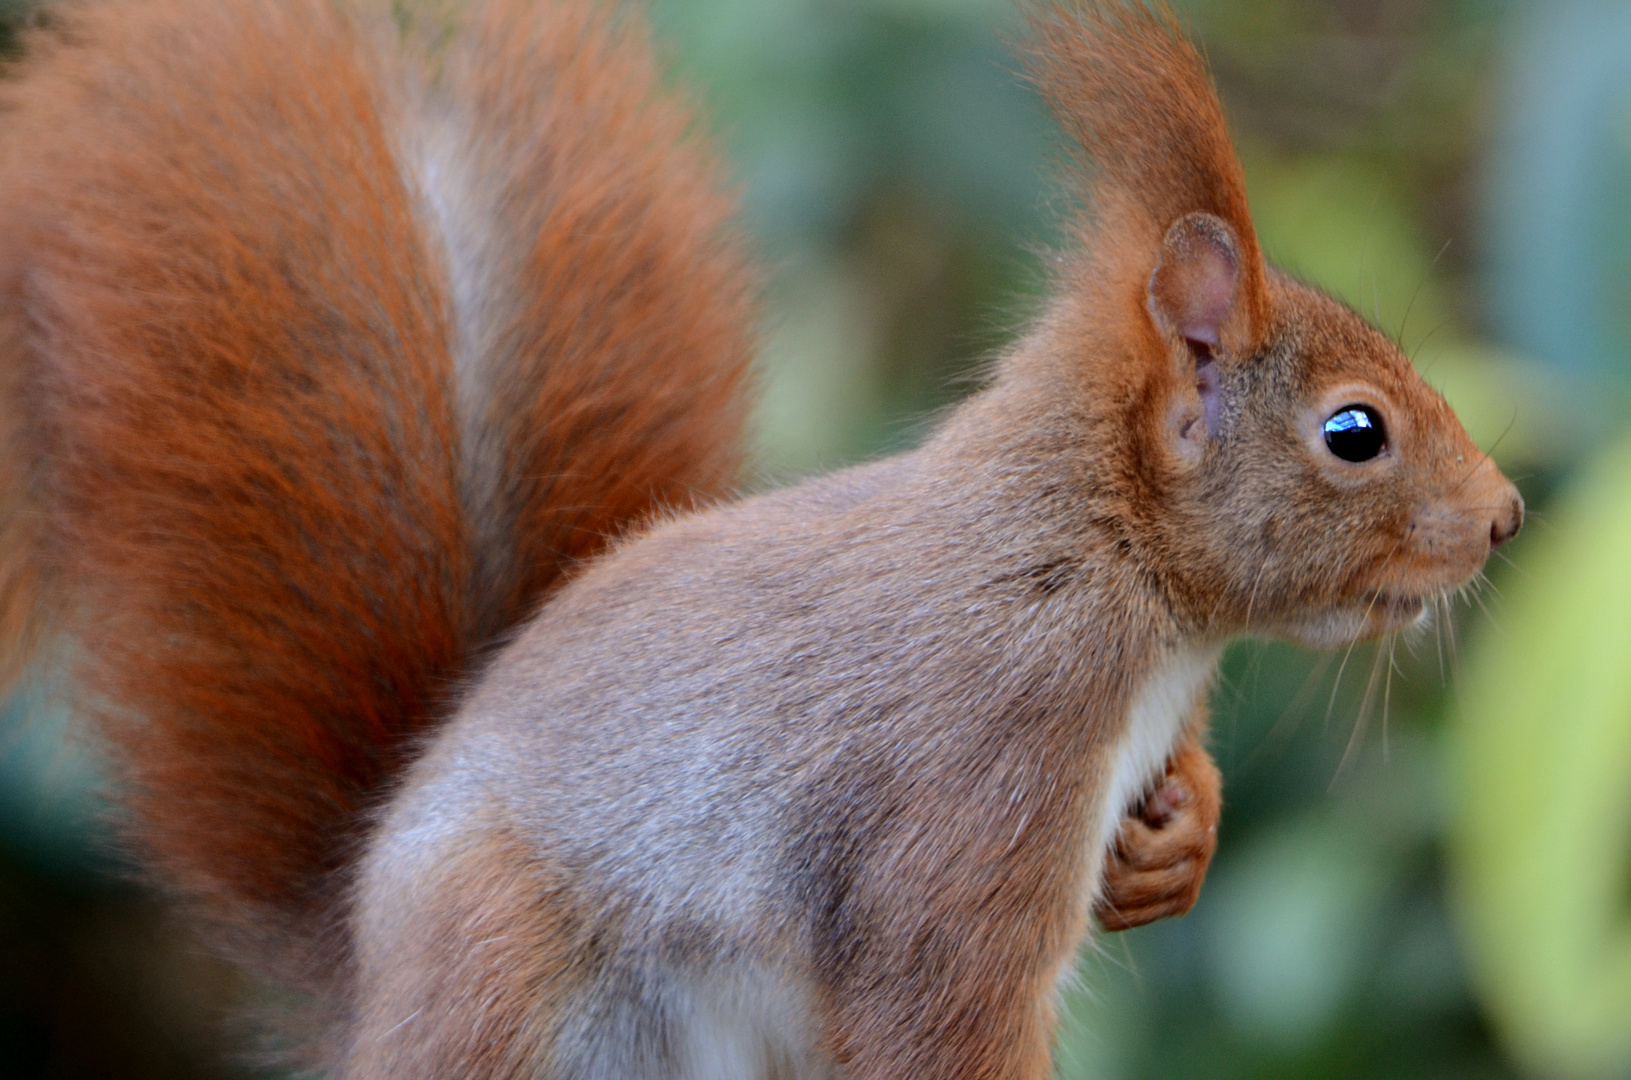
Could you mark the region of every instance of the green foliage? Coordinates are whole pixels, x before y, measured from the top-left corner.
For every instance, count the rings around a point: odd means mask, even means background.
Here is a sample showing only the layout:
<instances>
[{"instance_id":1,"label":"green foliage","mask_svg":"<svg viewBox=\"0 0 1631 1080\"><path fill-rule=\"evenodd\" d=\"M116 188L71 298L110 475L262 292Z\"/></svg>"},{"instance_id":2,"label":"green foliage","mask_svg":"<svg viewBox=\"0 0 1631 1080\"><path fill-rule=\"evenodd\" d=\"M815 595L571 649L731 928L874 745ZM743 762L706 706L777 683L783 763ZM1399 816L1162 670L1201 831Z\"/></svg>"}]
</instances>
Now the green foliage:
<instances>
[{"instance_id":1,"label":"green foliage","mask_svg":"<svg viewBox=\"0 0 1631 1080\"><path fill-rule=\"evenodd\" d=\"M1028 251L1051 240L1049 159L1055 152L1054 131L1003 45L1018 30L1015 7L999 0L877 0L831 4L797 0L660 0L653 11L660 31L677 44L679 73L702 91L746 183L749 225L775 270L764 362L767 398L760 425L761 462L771 477L802 473L894 448L912 439L918 418L969 389L982 361L1023 320L1040 288L1040 272Z\"/></svg>"},{"instance_id":2,"label":"green foliage","mask_svg":"<svg viewBox=\"0 0 1631 1080\"><path fill-rule=\"evenodd\" d=\"M1623 539L1631 533L1631 442L1624 442L1600 458L1553 516L1554 527L1531 539L1522 551L1526 576L1509 580L1504 634L1484 636L1468 670L1454 735L1458 803L1453 846L1456 892L1482 988L1509 1044L1537 1076L1600 1080L1631 1075L1631 783L1631 565Z\"/></svg>"}]
</instances>

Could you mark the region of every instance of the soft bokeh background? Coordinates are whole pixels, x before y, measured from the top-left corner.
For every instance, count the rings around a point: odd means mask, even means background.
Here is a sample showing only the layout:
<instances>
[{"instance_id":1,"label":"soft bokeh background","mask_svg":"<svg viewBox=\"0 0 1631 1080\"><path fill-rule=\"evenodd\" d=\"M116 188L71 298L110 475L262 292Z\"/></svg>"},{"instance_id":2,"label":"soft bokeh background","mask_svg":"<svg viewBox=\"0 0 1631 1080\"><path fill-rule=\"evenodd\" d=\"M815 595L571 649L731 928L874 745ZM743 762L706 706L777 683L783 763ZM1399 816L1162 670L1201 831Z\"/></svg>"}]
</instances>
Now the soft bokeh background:
<instances>
[{"instance_id":1,"label":"soft bokeh background","mask_svg":"<svg viewBox=\"0 0 1631 1080\"><path fill-rule=\"evenodd\" d=\"M1533 1078L1631 1078L1631 418L1631 2L1606 0L1192 0L1179 6L1213 63L1244 158L1263 247L1283 266L1336 292L1397 337L1530 500L1530 527L1446 622L1391 644L1328 657L1251 643L1230 652L1216 703L1215 751L1227 779L1221 850L1199 905L1187 918L1099 940L1084 961L1059 1059L1066 1080L1216 1077ZM652 0L678 72L706 100L745 187L749 225L773 271L758 445L763 484L908 446L1034 311L1063 198L1051 178L1062 148L1002 44L1018 31L1010 0ZM85 769L23 702L0 718L0 1077L225 1077L250 1071L221 1063L217 1015L237 985L99 855Z\"/></svg>"}]
</instances>

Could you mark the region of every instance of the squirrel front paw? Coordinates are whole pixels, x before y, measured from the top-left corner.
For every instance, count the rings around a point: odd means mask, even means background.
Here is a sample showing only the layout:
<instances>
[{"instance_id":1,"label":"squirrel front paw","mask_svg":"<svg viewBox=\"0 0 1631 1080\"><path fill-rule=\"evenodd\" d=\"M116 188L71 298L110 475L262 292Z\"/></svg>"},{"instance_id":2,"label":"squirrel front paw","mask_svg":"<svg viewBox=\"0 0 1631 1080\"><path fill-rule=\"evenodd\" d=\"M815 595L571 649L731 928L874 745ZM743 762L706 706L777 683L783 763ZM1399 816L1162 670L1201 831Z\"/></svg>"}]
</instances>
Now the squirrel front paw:
<instances>
[{"instance_id":1,"label":"squirrel front paw","mask_svg":"<svg viewBox=\"0 0 1631 1080\"><path fill-rule=\"evenodd\" d=\"M1221 774L1196 737L1183 742L1169 761L1165 775L1152 792L1123 819L1108 858L1095 915L1105 931L1120 931L1187 912L1196 901L1215 848L1221 803Z\"/></svg>"}]
</instances>

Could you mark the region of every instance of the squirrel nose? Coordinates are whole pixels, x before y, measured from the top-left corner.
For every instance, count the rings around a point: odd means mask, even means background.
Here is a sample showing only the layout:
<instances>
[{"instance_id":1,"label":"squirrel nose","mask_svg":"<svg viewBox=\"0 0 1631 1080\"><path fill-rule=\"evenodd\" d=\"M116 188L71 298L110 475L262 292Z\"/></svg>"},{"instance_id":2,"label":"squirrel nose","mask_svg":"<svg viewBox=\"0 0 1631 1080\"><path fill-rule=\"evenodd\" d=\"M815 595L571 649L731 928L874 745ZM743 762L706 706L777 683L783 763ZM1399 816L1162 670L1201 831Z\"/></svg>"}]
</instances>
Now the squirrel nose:
<instances>
[{"instance_id":1,"label":"squirrel nose","mask_svg":"<svg viewBox=\"0 0 1631 1080\"><path fill-rule=\"evenodd\" d=\"M1510 492L1509 503L1503 512L1497 514L1492 522L1490 532L1490 542L1491 550L1499 547L1512 539L1520 530L1524 517L1524 502L1515 489Z\"/></svg>"}]
</instances>

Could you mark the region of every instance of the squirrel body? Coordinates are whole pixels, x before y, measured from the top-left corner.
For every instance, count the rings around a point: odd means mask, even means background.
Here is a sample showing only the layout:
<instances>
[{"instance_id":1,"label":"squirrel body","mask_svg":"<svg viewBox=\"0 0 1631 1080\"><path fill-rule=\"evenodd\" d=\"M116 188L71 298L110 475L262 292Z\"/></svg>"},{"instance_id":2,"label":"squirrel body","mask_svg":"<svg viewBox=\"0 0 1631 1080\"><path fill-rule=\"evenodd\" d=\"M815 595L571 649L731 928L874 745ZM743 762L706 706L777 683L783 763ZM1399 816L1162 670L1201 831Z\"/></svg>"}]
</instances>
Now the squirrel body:
<instances>
[{"instance_id":1,"label":"squirrel body","mask_svg":"<svg viewBox=\"0 0 1631 1080\"><path fill-rule=\"evenodd\" d=\"M1206 692L1223 646L1244 633L1332 645L1405 627L1518 529L1523 503L1392 343L1348 309L1265 265L1205 65L1166 15L1116 2L1036 9L1032 73L1096 168L1048 307L978 392L912 452L722 505L741 457L754 273L730 227L730 201L681 101L660 88L634 15L586 0L480 0L461 6L152 0L68 8L0 86L9 126L0 156L0 629L13 670L41 643L60 639L76 704L113 748L132 851L263 973L316 1001L304 1060L336 1077L1038 1079L1047 1075L1057 987L1093 917L1114 929L1187 909L1213 850L1219 778L1204 750Z\"/></svg>"},{"instance_id":2,"label":"squirrel body","mask_svg":"<svg viewBox=\"0 0 1631 1080\"><path fill-rule=\"evenodd\" d=\"M713 1006L693 1015L698 994L749 986L798 1015L856 1007L857 1045L838 1052L860 1075L1001 1075L959 1036L979 1002L950 999L942 1016L911 1000L926 972L1000 1002L1033 998L1036 1014L1015 1019L1045 1029L1044 1004L1083 934L1113 826L1159 772L1208 683L1220 648L1157 616L1120 626L1093 613L1161 609L1074 525L1089 508L1046 494L1061 487L1050 456L1023 438L1006 459L975 445L984 411L1012 409L1002 393L951 422L921 450L662 526L578 578L499 656L396 798L363 870L361 908L389 913L359 936L364 982L372 956L404 994L378 1017L380 1027L436 1011L445 927L420 923L391 899L419 865L458 866L457 853L523 845L538 874L587 886L587 895L535 913L540 936L564 921L611 953L578 991L593 1014L650 1005L588 1028L584 1045L554 1046L562 1075L664 1075L660 1056L700 1061L723 1044ZM871 995L901 994L898 1009L924 1025L935 1056L898 1057L861 1039L899 1037L901 1022ZM393 1075L428 1049L401 1030L385 1044L404 1055L363 1073ZM679 1076L777 1076L770 1058L745 1071L682 1071ZM402 966L406 942L437 943L419 971ZM813 1060L830 1033L812 1031L787 1060ZM1028 428L1043 444L1062 427L1037 410ZM749 1055L765 1033L736 1032L737 1053ZM457 910L470 884L455 877L445 903ZM792 545L796 557L767 566L763 552ZM575 980L552 970L535 978L559 987Z\"/></svg>"}]
</instances>

